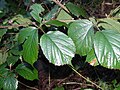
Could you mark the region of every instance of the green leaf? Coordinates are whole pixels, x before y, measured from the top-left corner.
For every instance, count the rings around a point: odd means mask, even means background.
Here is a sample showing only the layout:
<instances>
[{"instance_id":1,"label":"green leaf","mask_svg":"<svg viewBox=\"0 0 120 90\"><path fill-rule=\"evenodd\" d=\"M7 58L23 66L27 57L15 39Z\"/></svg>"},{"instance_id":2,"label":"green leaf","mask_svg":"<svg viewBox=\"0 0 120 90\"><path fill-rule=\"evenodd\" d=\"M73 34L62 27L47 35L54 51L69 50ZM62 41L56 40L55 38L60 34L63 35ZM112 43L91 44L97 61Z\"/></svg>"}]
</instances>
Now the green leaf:
<instances>
[{"instance_id":1,"label":"green leaf","mask_svg":"<svg viewBox=\"0 0 120 90\"><path fill-rule=\"evenodd\" d=\"M106 18L104 19L100 19L100 23L98 24L99 28L100 26L107 30L115 30L119 32L120 34L120 23L117 21L110 18Z\"/></svg>"},{"instance_id":2,"label":"green leaf","mask_svg":"<svg viewBox=\"0 0 120 90\"><path fill-rule=\"evenodd\" d=\"M8 10L6 1L4 0L0 0L0 18L1 18L6 15L7 10Z\"/></svg>"},{"instance_id":3,"label":"green leaf","mask_svg":"<svg viewBox=\"0 0 120 90\"><path fill-rule=\"evenodd\" d=\"M17 56L22 54L22 51L18 50L20 49L19 46L15 46L8 52L10 53Z\"/></svg>"},{"instance_id":4,"label":"green leaf","mask_svg":"<svg viewBox=\"0 0 120 90\"><path fill-rule=\"evenodd\" d=\"M32 65L37 59L38 55L38 35L37 30L33 30L33 31L29 37L28 38L23 45L23 56L24 60Z\"/></svg>"},{"instance_id":5,"label":"green leaf","mask_svg":"<svg viewBox=\"0 0 120 90\"><path fill-rule=\"evenodd\" d=\"M13 76L15 75L10 75L4 79L3 90L17 90L18 84L18 80Z\"/></svg>"},{"instance_id":6,"label":"green leaf","mask_svg":"<svg viewBox=\"0 0 120 90\"><path fill-rule=\"evenodd\" d=\"M29 8L33 10L30 12L30 13L33 18L40 23L42 19L39 15L40 13L44 11L44 8L40 5L42 4L34 4Z\"/></svg>"},{"instance_id":7,"label":"green leaf","mask_svg":"<svg viewBox=\"0 0 120 90\"><path fill-rule=\"evenodd\" d=\"M7 60L8 65L12 65L12 66L18 61L19 57L20 56L9 56L8 55Z\"/></svg>"},{"instance_id":8,"label":"green leaf","mask_svg":"<svg viewBox=\"0 0 120 90\"><path fill-rule=\"evenodd\" d=\"M5 80L8 75L8 71L9 73L8 69L0 66L0 86L0 90L3 90L1 88L3 88ZM3 65L3 64L2 63L2 65ZM8 90L9 90L9 89L8 88Z\"/></svg>"},{"instance_id":9,"label":"green leaf","mask_svg":"<svg viewBox=\"0 0 120 90\"><path fill-rule=\"evenodd\" d=\"M86 12L83 8L84 7L79 6L79 7L76 5L70 2L69 1L66 5L66 6L72 14L78 17L80 16L87 17L87 13Z\"/></svg>"},{"instance_id":10,"label":"green leaf","mask_svg":"<svg viewBox=\"0 0 120 90\"><path fill-rule=\"evenodd\" d=\"M0 50L0 64L3 64L6 60L8 56L8 53L6 52L4 52Z\"/></svg>"},{"instance_id":11,"label":"green leaf","mask_svg":"<svg viewBox=\"0 0 120 90\"><path fill-rule=\"evenodd\" d=\"M14 20L15 18L15 21L19 24L24 24L25 26L25 23L27 27L28 23L29 23L33 22L28 18L24 18L22 15L18 14L20 15L16 15L13 19Z\"/></svg>"},{"instance_id":12,"label":"green leaf","mask_svg":"<svg viewBox=\"0 0 120 90\"><path fill-rule=\"evenodd\" d=\"M4 68L0 68L0 74L1 76L0 77L6 77L8 74L8 69L3 67Z\"/></svg>"},{"instance_id":13,"label":"green leaf","mask_svg":"<svg viewBox=\"0 0 120 90\"><path fill-rule=\"evenodd\" d=\"M28 27L30 28L25 28L20 31L18 39L20 43L23 43L24 39L25 41L23 45L23 56L24 60L32 65L37 59L38 55L38 32L36 28L34 27Z\"/></svg>"},{"instance_id":14,"label":"green leaf","mask_svg":"<svg viewBox=\"0 0 120 90\"><path fill-rule=\"evenodd\" d=\"M86 60L89 64L90 62L90 65L94 66L98 65L98 64L95 54L94 50L92 49L88 54L86 58Z\"/></svg>"},{"instance_id":15,"label":"green leaf","mask_svg":"<svg viewBox=\"0 0 120 90\"><path fill-rule=\"evenodd\" d=\"M54 64L57 65L71 64L72 57L74 57L75 53L75 46L71 38L68 37L68 36L61 32L57 31L49 31L48 33L43 35L40 40L40 45L44 54L49 61Z\"/></svg>"},{"instance_id":16,"label":"green leaf","mask_svg":"<svg viewBox=\"0 0 120 90\"><path fill-rule=\"evenodd\" d=\"M109 16L114 17L120 18L120 6L119 6L113 10L112 9L110 13Z\"/></svg>"},{"instance_id":17,"label":"green leaf","mask_svg":"<svg viewBox=\"0 0 120 90\"><path fill-rule=\"evenodd\" d=\"M26 6L29 6L31 4L31 0L25 0L23 1Z\"/></svg>"},{"instance_id":18,"label":"green leaf","mask_svg":"<svg viewBox=\"0 0 120 90\"><path fill-rule=\"evenodd\" d=\"M55 17L58 12L58 8L59 9L58 5L55 5L49 13L47 13L44 17L44 19L48 21L49 20Z\"/></svg>"},{"instance_id":19,"label":"green leaf","mask_svg":"<svg viewBox=\"0 0 120 90\"><path fill-rule=\"evenodd\" d=\"M46 23L45 24L57 26L57 27L62 26L67 26L67 24L63 22L56 20L51 20Z\"/></svg>"},{"instance_id":20,"label":"green leaf","mask_svg":"<svg viewBox=\"0 0 120 90\"><path fill-rule=\"evenodd\" d=\"M110 68L119 69L120 67L120 33L117 32L112 30L102 30L104 31L100 31L95 34L94 47L96 56L100 64L105 67Z\"/></svg>"},{"instance_id":21,"label":"green leaf","mask_svg":"<svg viewBox=\"0 0 120 90\"><path fill-rule=\"evenodd\" d=\"M76 49L76 53L82 56L87 55L90 51L91 50L93 45L93 41L94 31L92 22L91 22L88 20L78 20L80 21L76 21L71 24L70 25L68 29L68 36L71 37L75 44L77 51Z\"/></svg>"},{"instance_id":22,"label":"green leaf","mask_svg":"<svg viewBox=\"0 0 120 90\"><path fill-rule=\"evenodd\" d=\"M5 9L7 4L5 0L0 0L0 10L1 10Z\"/></svg>"},{"instance_id":23,"label":"green leaf","mask_svg":"<svg viewBox=\"0 0 120 90\"><path fill-rule=\"evenodd\" d=\"M0 77L0 90L2 90L4 82L4 78L2 77Z\"/></svg>"},{"instance_id":24,"label":"green leaf","mask_svg":"<svg viewBox=\"0 0 120 90\"><path fill-rule=\"evenodd\" d=\"M63 10L61 10L58 15L57 18L57 20L72 20L72 17L67 13Z\"/></svg>"},{"instance_id":25,"label":"green leaf","mask_svg":"<svg viewBox=\"0 0 120 90\"><path fill-rule=\"evenodd\" d=\"M29 28L24 28L21 30L20 30L18 38L18 41L20 44L24 42L25 40L25 38L26 40L29 35L30 37L30 35L33 31L33 30L37 29L34 27L27 27Z\"/></svg>"},{"instance_id":26,"label":"green leaf","mask_svg":"<svg viewBox=\"0 0 120 90\"><path fill-rule=\"evenodd\" d=\"M7 31L7 29L0 29L0 42L2 38L2 37Z\"/></svg>"},{"instance_id":27,"label":"green leaf","mask_svg":"<svg viewBox=\"0 0 120 90\"><path fill-rule=\"evenodd\" d=\"M16 68L16 72L23 77L28 80L31 80L38 79L38 73L36 69L32 70L28 68L25 64L19 64Z\"/></svg>"}]
</instances>

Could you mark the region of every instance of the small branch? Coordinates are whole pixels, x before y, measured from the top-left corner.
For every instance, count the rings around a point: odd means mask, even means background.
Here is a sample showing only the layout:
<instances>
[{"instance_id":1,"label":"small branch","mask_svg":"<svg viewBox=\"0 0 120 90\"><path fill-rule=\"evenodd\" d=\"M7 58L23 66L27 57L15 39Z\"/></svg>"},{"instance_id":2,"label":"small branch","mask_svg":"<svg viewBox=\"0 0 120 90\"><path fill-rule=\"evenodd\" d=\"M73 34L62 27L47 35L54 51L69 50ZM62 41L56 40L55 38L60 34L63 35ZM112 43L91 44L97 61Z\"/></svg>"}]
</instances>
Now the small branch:
<instances>
[{"instance_id":1,"label":"small branch","mask_svg":"<svg viewBox=\"0 0 120 90\"><path fill-rule=\"evenodd\" d=\"M0 29L5 29L12 28L25 27L30 24L32 23L30 22L28 23L22 24L20 24L16 25L18 24L14 25L4 26L0 26Z\"/></svg>"},{"instance_id":2,"label":"small branch","mask_svg":"<svg viewBox=\"0 0 120 90\"><path fill-rule=\"evenodd\" d=\"M69 11L65 6L61 4L59 0L51 0L54 2L67 12L70 13Z\"/></svg>"},{"instance_id":3,"label":"small branch","mask_svg":"<svg viewBox=\"0 0 120 90\"><path fill-rule=\"evenodd\" d=\"M74 72L87 81L96 86L96 87L101 89L102 90L104 89L102 88L90 80L86 78L77 71L72 67L70 65L70 67Z\"/></svg>"},{"instance_id":4,"label":"small branch","mask_svg":"<svg viewBox=\"0 0 120 90\"><path fill-rule=\"evenodd\" d=\"M40 90L34 87L31 87L19 81L18 81L20 84L24 86L33 90Z\"/></svg>"},{"instance_id":5,"label":"small branch","mask_svg":"<svg viewBox=\"0 0 120 90\"><path fill-rule=\"evenodd\" d=\"M45 34L44 30L40 27L39 27L35 22L31 23L39 29Z\"/></svg>"}]
</instances>

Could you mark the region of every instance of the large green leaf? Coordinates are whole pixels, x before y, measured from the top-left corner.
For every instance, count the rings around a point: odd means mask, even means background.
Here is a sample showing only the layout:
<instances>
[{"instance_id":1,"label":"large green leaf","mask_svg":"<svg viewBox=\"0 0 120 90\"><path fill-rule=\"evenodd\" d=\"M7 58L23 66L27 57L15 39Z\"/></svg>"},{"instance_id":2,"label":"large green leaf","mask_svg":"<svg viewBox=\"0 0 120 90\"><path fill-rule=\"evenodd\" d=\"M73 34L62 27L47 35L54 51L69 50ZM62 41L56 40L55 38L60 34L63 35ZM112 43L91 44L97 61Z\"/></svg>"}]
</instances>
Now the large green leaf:
<instances>
[{"instance_id":1,"label":"large green leaf","mask_svg":"<svg viewBox=\"0 0 120 90\"><path fill-rule=\"evenodd\" d=\"M95 37L94 44L95 53L100 64L106 67L111 68L115 68L119 69L120 67L120 33L116 32L118 31L108 30L103 30L105 31L100 31L96 33Z\"/></svg>"},{"instance_id":2,"label":"large green leaf","mask_svg":"<svg viewBox=\"0 0 120 90\"><path fill-rule=\"evenodd\" d=\"M74 22L71 24L70 25L68 29L68 36L70 36L74 42L76 46L77 51L75 52L78 54L82 56L87 55L90 51L91 50L93 45L93 41L94 31L92 22L91 22L87 20L81 20Z\"/></svg>"},{"instance_id":3,"label":"large green leaf","mask_svg":"<svg viewBox=\"0 0 120 90\"><path fill-rule=\"evenodd\" d=\"M39 15L40 13L44 11L44 8L40 5L42 4L34 4L29 8L33 10L30 12L30 13L33 18L40 23L42 19Z\"/></svg>"},{"instance_id":4,"label":"large green leaf","mask_svg":"<svg viewBox=\"0 0 120 90\"><path fill-rule=\"evenodd\" d=\"M98 24L99 28L101 25L104 29L109 30L115 30L119 32L120 34L120 23L116 20L114 20L110 18L106 18L104 19L100 19L100 23Z\"/></svg>"},{"instance_id":5,"label":"large green leaf","mask_svg":"<svg viewBox=\"0 0 120 90\"><path fill-rule=\"evenodd\" d=\"M52 63L56 65L58 65L71 64L72 57L74 57L75 51L76 51L75 46L71 38L68 37L68 36L61 32L57 31L49 31L48 33L43 35L40 40L40 44L43 52L47 59Z\"/></svg>"},{"instance_id":6,"label":"large green leaf","mask_svg":"<svg viewBox=\"0 0 120 90\"><path fill-rule=\"evenodd\" d=\"M20 43L23 43L24 42L23 47L23 57L25 61L31 64L32 64L37 60L38 52L38 33L36 28L34 27L28 27L30 28L25 28L20 31L18 39ZM24 41L25 40L25 43Z\"/></svg>"},{"instance_id":7,"label":"large green leaf","mask_svg":"<svg viewBox=\"0 0 120 90\"><path fill-rule=\"evenodd\" d=\"M17 90L18 85L18 81L15 77L14 75L10 75L4 79L3 90Z\"/></svg>"},{"instance_id":8,"label":"large green leaf","mask_svg":"<svg viewBox=\"0 0 120 90\"><path fill-rule=\"evenodd\" d=\"M16 68L16 72L23 77L28 80L31 80L38 79L38 77L37 74L38 76L37 70L34 69L34 70L29 69L25 64L19 64Z\"/></svg>"}]
</instances>

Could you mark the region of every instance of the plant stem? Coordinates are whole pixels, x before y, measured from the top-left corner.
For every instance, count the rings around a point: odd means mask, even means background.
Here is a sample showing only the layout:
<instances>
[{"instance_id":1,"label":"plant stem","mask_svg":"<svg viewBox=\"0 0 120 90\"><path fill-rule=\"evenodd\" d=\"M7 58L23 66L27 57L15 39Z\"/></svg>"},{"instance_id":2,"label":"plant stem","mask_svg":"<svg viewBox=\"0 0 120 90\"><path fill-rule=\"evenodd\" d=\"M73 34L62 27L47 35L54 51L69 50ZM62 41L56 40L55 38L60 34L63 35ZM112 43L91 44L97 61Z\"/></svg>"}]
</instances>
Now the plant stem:
<instances>
[{"instance_id":1,"label":"plant stem","mask_svg":"<svg viewBox=\"0 0 120 90\"><path fill-rule=\"evenodd\" d=\"M5 29L12 28L25 27L27 26L27 23L24 24L14 25L2 26L0 26L0 29ZM29 25L29 24L28 23L28 25Z\"/></svg>"},{"instance_id":2,"label":"plant stem","mask_svg":"<svg viewBox=\"0 0 120 90\"><path fill-rule=\"evenodd\" d=\"M102 90L104 89L102 88L90 80L86 78L82 75L76 70L75 71L74 67L70 66L70 67L74 72L87 81L94 85Z\"/></svg>"},{"instance_id":3,"label":"plant stem","mask_svg":"<svg viewBox=\"0 0 120 90\"><path fill-rule=\"evenodd\" d=\"M33 90L40 90L34 87L31 87L19 81L18 81L20 84L24 86Z\"/></svg>"},{"instance_id":4,"label":"plant stem","mask_svg":"<svg viewBox=\"0 0 120 90\"><path fill-rule=\"evenodd\" d=\"M70 13L68 9L62 4L61 4L59 0L51 0L54 2L58 5L68 13Z\"/></svg>"},{"instance_id":5,"label":"plant stem","mask_svg":"<svg viewBox=\"0 0 120 90\"><path fill-rule=\"evenodd\" d=\"M43 32L45 34L44 30L40 27L34 22L32 24L37 27L37 28L41 30L41 32Z\"/></svg>"}]
</instances>

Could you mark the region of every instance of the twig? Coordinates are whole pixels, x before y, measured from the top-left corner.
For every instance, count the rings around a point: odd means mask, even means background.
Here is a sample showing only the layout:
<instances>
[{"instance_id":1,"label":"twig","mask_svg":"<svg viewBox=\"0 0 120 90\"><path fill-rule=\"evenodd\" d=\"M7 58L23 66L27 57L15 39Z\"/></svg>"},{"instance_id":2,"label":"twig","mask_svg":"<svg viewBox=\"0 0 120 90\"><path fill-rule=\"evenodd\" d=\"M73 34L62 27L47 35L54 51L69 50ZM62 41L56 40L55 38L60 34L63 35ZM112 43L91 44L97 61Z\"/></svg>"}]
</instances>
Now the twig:
<instances>
[{"instance_id":1,"label":"twig","mask_svg":"<svg viewBox=\"0 0 120 90\"><path fill-rule=\"evenodd\" d=\"M23 24L25 25L22 24L20 25L14 25L4 26L0 26L0 29L4 29L13 28L23 27L21 26L25 27L27 25Z\"/></svg>"},{"instance_id":2,"label":"twig","mask_svg":"<svg viewBox=\"0 0 120 90\"><path fill-rule=\"evenodd\" d=\"M86 78L77 71L72 67L70 66L73 71L81 77L87 81L94 85L102 90L104 89L102 88L90 80Z\"/></svg>"},{"instance_id":3,"label":"twig","mask_svg":"<svg viewBox=\"0 0 120 90\"><path fill-rule=\"evenodd\" d=\"M16 25L18 24L14 25L2 26L0 26L0 29L5 29L12 28L25 27L30 24L32 23L30 22L22 24L20 24Z\"/></svg>"},{"instance_id":4,"label":"twig","mask_svg":"<svg viewBox=\"0 0 120 90\"><path fill-rule=\"evenodd\" d=\"M19 81L18 81L20 84L28 88L35 90L40 90L34 87L31 87Z\"/></svg>"},{"instance_id":5,"label":"twig","mask_svg":"<svg viewBox=\"0 0 120 90\"><path fill-rule=\"evenodd\" d=\"M54 2L67 12L70 13L69 11L65 6L61 4L59 0L51 0Z\"/></svg>"},{"instance_id":6,"label":"twig","mask_svg":"<svg viewBox=\"0 0 120 90\"><path fill-rule=\"evenodd\" d=\"M45 34L44 30L40 27L34 22L32 24L36 26L37 28L41 30L41 32L43 32Z\"/></svg>"}]
</instances>

